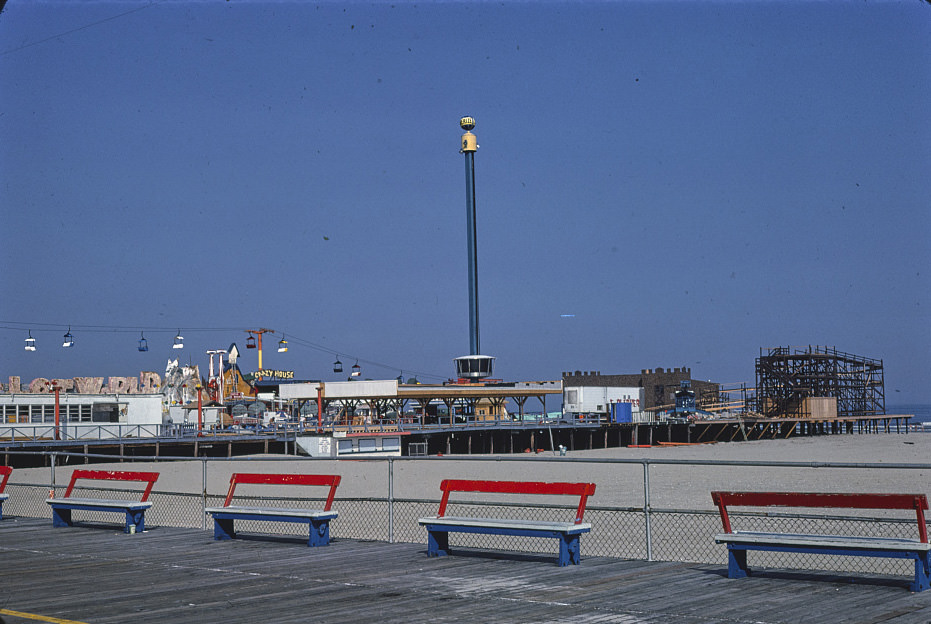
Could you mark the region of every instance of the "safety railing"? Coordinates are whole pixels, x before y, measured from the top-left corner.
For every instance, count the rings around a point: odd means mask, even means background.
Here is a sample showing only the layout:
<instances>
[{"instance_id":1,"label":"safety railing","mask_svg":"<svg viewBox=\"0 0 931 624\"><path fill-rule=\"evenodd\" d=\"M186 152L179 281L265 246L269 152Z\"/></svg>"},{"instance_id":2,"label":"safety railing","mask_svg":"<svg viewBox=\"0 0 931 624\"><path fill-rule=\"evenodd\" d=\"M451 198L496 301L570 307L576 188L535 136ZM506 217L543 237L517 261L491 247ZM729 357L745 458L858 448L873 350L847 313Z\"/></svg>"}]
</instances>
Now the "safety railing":
<instances>
[{"instance_id":1,"label":"safety railing","mask_svg":"<svg viewBox=\"0 0 931 624\"><path fill-rule=\"evenodd\" d=\"M420 415L408 415L397 418L325 418L321 420L319 430L328 433L337 432L360 433L387 433L399 431L410 432L419 432L463 430L498 429L505 427L513 429L522 427L533 428L553 426L596 427L608 422L605 415L594 414L590 415L568 414L557 417L539 414L514 415L505 418L485 417L472 415L451 417L445 414L438 417L426 418ZM309 419L305 426L309 431L317 427L317 420Z\"/></svg>"},{"instance_id":2,"label":"safety railing","mask_svg":"<svg viewBox=\"0 0 931 624\"><path fill-rule=\"evenodd\" d=\"M19 442L38 442L54 440L75 440L79 441L94 440L111 440L149 438L155 438L176 435L180 433L169 425L155 424L140 425L128 424L111 424L73 423L69 422L58 425L47 424L4 426L0 425L0 440Z\"/></svg>"},{"instance_id":3,"label":"safety railing","mask_svg":"<svg viewBox=\"0 0 931 624\"><path fill-rule=\"evenodd\" d=\"M227 437L231 435L254 435L277 437L291 436L313 429L293 422L245 427L237 426L224 427L210 426L200 427L195 423L131 424L105 423L74 423L69 422L56 426L52 424L42 424L0 425L0 441L17 443L26 442L71 441L109 441L157 439L182 439L188 437Z\"/></svg>"}]
</instances>

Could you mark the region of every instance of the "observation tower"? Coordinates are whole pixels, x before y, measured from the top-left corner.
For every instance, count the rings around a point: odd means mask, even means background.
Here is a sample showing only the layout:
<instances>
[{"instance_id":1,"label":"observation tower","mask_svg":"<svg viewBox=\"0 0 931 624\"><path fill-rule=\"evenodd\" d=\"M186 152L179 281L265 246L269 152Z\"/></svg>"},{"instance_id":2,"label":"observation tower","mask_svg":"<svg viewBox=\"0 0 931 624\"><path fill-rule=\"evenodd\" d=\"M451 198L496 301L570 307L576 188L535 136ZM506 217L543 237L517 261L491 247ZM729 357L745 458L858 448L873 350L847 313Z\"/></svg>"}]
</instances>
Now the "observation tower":
<instances>
[{"instance_id":1,"label":"observation tower","mask_svg":"<svg viewBox=\"0 0 931 624\"><path fill-rule=\"evenodd\" d=\"M478 148L476 136L471 131L475 126L475 120L471 117L461 117L460 126L465 132L462 136L460 153L464 154L465 158L467 233L468 267L470 355L455 358L458 378L478 381L491 376L495 357L481 355L479 333L479 313L476 217L474 155Z\"/></svg>"}]
</instances>

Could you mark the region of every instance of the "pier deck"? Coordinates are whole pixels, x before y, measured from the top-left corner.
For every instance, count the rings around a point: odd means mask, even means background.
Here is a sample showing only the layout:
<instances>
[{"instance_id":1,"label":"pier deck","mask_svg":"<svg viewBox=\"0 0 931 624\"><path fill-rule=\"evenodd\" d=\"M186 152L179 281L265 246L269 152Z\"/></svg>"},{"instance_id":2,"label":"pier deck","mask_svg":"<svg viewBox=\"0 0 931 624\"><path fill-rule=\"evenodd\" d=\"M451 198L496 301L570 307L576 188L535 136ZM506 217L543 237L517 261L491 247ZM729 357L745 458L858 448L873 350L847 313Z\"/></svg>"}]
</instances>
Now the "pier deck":
<instances>
[{"instance_id":1,"label":"pier deck","mask_svg":"<svg viewBox=\"0 0 931 624\"><path fill-rule=\"evenodd\" d=\"M7 624L23 624L36 621L104 624L109 623L349 622L601 622L695 624L717 623L882 622L889 624L931 623L931 592L909 593L902 578L770 570L765 576L742 580L726 579L726 566L668 562L649 562L585 556L583 541L582 565L559 568L546 556L459 551L455 557L427 558L424 544L404 544L336 539L326 548L307 548L300 538L255 537L219 543L205 530L156 527L142 534L126 535L116 525L95 525L53 530L49 519L7 517L0 524L0 617Z\"/></svg>"}]
</instances>

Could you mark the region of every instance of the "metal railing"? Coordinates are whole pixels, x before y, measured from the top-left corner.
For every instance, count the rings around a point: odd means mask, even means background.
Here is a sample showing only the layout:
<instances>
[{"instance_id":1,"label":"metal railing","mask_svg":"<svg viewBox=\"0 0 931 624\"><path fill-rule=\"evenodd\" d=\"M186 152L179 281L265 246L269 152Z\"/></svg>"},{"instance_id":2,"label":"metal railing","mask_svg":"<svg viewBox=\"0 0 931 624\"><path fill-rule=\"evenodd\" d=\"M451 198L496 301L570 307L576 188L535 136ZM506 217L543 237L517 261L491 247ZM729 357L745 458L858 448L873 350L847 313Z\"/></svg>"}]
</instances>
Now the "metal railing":
<instances>
[{"instance_id":1,"label":"metal railing","mask_svg":"<svg viewBox=\"0 0 931 624\"><path fill-rule=\"evenodd\" d=\"M555 426L597 427L609 422L606 415L593 414L589 415L567 414L557 417L540 414L524 414L522 418L517 414L505 418L487 417L472 415L450 417L444 414L437 417L426 418L421 415L407 415L399 417L371 418L366 417L352 418L336 418L328 416L321 420L319 431L330 433L336 431L354 433L387 433L399 431L407 432L422 431L426 432L437 431L472 430L510 428L533 428ZM317 421L313 418L306 420L306 430L314 430L317 426Z\"/></svg>"},{"instance_id":2,"label":"metal railing","mask_svg":"<svg viewBox=\"0 0 931 624\"><path fill-rule=\"evenodd\" d=\"M85 424L71 422L57 426L50 424L43 424L0 425L0 440L9 440L15 442L45 442L51 440L73 441L96 440L111 440L149 438L156 438L177 435L170 425L158 424L139 425L121 424Z\"/></svg>"},{"instance_id":3,"label":"metal railing","mask_svg":"<svg viewBox=\"0 0 931 624\"><path fill-rule=\"evenodd\" d=\"M194 423L130 424L104 423L95 424L69 423L59 425L41 424L0 425L0 439L6 447L10 443L46 443L50 441L72 442L77 441L106 441L110 442L150 440L181 439L193 437L212 438L236 435L293 436L305 432L305 428L296 423L221 428L214 426L199 427ZM313 430L312 426L306 429Z\"/></svg>"},{"instance_id":4,"label":"metal railing","mask_svg":"<svg viewBox=\"0 0 931 624\"><path fill-rule=\"evenodd\" d=\"M720 517L709 496L712 489L790 490L801 483L816 484L819 491L874 491L862 483L893 483L893 490L927 494L931 485L931 464L793 462L549 457L386 457L345 460L284 457L206 458L124 457L123 462L163 463L163 475L152 494L146 525L208 529L207 507L221 505L232 472L323 472L343 475L334 506L340 516L330 527L334 538L418 543L427 539L417 519L437 513L440 478L591 481L598 486L585 514L594 529L582 539L583 556L726 564L726 547L714 543L714 535L721 532ZM862 514L847 510L842 514L779 513L754 511L730 514L732 523L740 530L916 538L915 515L874 511ZM15 470L8 484L4 516L51 518L45 500L51 491L62 492L74 463L114 460L113 456L9 451L9 455L28 455L47 464L45 468ZM908 575L912 562L905 560L763 552L751 554L751 565ZM455 514L562 521L576 509L558 500L529 503L511 500L463 500ZM548 553L555 547L549 539L463 535L453 537L456 546ZM286 494L275 491L247 491L236 504L309 507L323 498L295 497L292 490ZM300 534L302 528L257 522L243 522L239 531ZM86 511L86 522L108 521Z\"/></svg>"}]
</instances>

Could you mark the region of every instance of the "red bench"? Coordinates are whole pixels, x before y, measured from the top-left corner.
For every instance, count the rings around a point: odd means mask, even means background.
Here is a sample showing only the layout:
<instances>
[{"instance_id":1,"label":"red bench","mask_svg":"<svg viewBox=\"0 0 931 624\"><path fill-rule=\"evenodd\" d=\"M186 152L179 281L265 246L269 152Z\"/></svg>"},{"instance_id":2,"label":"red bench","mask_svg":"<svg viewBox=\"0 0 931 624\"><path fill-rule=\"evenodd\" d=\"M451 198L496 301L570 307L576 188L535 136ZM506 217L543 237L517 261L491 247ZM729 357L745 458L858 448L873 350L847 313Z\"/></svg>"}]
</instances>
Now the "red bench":
<instances>
[{"instance_id":1,"label":"red bench","mask_svg":"<svg viewBox=\"0 0 931 624\"><path fill-rule=\"evenodd\" d=\"M448 536L450 532L557 538L559 542L558 566L580 563L580 534L591 531L591 524L582 522L588 497L595 493L595 483L488 481L447 479L442 481L440 487L443 493L436 516L419 519L419 523L427 528L428 534L428 556L436 557L450 554ZM566 495L579 497L578 507L572 522L446 516L446 509L452 492L523 495Z\"/></svg>"},{"instance_id":2,"label":"red bench","mask_svg":"<svg viewBox=\"0 0 931 624\"><path fill-rule=\"evenodd\" d=\"M8 494L4 493L7 482L12 471L12 467L0 465L0 520L2 520L2 505L4 501L8 499Z\"/></svg>"},{"instance_id":3,"label":"red bench","mask_svg":"<svg viewBox=\"0 0 931 624\"><path fill-rule=\"evenodd\" d=\"M342 478L337 475L234 473L231 478L228 493L223 506L207 508L205 511L214 517L214 540L228 540L235 539L234 520L276 521L308 524L309 535L308 546L324 546L330 544L329 521L338 517L337 512L331 510L336 489ZM236 488L239 484L258 485L269 485L324 486L329 488L323 509L304 509L231 505Z\"/></svg>"},{"instance_id":4,"label":"red bench","mask_svg":"<svg viewBox=\"0 0 931 624\"><path fill-rule=\"evenodd\" d=\"M45 501L52 507L54 527L73 526L72 510L85 510L107 512L125 512L124 533L142 533L145 529L144 518L145 511L153 504L147 500L160 473L154 472L105 471L77 469L72 472L70 482L62 498L50 498ZM118 499L80 498L72 496L77 480L99 481L140 482L147 484L139 501Z\"/></svg>"},{"instance_id":5,"label":"red bench","mask_svg":"<svg viewBox=\"0 0 931 624\"><path fill-rule=\"evenodd\" d=\"M720 513L724 532L715 536L715 542L726 544L728 549L728 578L742 578L751 574L747 564L747 551L751 550L914 559L915 563L915 577L909 588L916 592L928 589L931 576L931 553L924 513L929 508L925 494L788 493L784 492L728 492L714 491L712 498ZM909 510L915 511L918 527L918 540L880 537L768 533L733 531L727 507L775 507Z\"/></svg>"}]
</instances>

